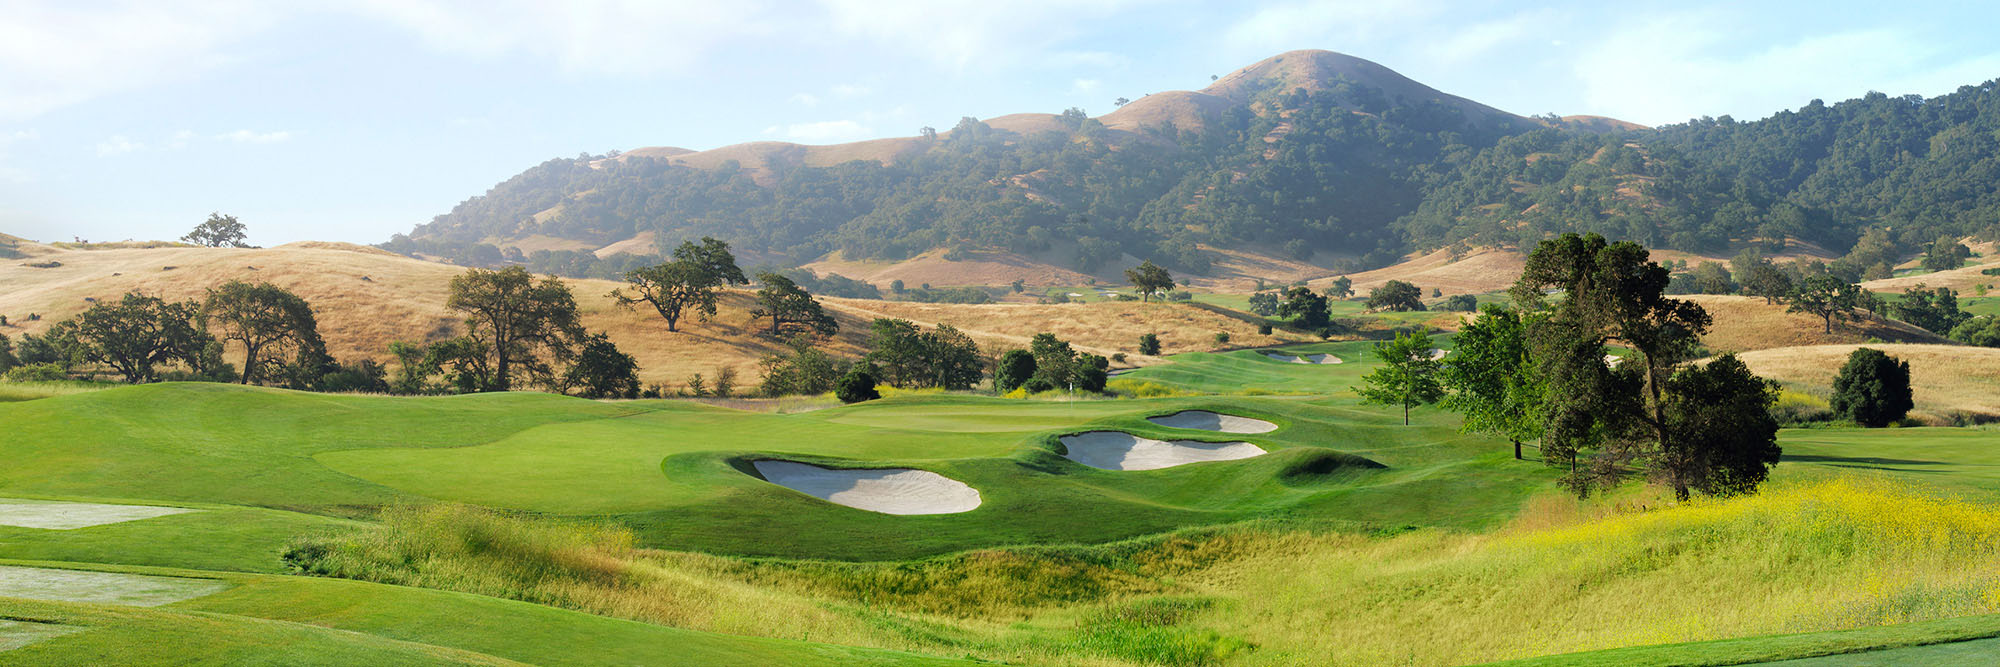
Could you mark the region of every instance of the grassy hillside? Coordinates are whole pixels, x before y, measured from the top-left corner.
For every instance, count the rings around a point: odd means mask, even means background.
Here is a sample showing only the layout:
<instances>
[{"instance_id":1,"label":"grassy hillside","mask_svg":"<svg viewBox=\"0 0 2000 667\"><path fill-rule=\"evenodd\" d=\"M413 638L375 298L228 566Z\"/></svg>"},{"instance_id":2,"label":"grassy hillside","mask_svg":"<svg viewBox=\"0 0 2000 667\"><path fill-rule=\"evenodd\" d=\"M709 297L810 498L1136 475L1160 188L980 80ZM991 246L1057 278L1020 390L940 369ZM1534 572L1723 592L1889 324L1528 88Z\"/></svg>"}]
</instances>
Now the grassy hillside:
<instances>
[{"instance_id":1,"label":"grassy hillside","mask_svg":"<svg viewBox=\"0 0 2000 667\"><path fill-rule=\"evenodd\" d=\"M1744 352L1773 348L1860 343L1875 340L1893 343L1933 344L1949 343L1944 337L1899 320L1868 317L1836 324L1829 335L1821 318L1805 313L1789 313L1785 304L1772 305L1757 297L1714 295L1684 295L1675 297L1695 302L1707 310L1714 322L1710 332L1702 337L1702 343L1715 352Z\"/></svg>"},{"instance_id":2,"label":"grassy hillside","mask_svg":"<svg viewBox=\"0 0 2000 667\"><path fill-rule=\"evenodd\" d=\"M1783 382L1788 386L1822 396L1830 395L1832 383L1841 366L1854 350L1861 347L1878 349L1910 363L1916 412L1938 417L1959 413L1993 416L2000 415L2000 349L1949 345L1900 344L1849 344L1774 348L1742 354L1741 358L1756 374Z\"/></svg>"},{"instance_id":3,"label":"grassy hillside","mask_svg":"<svg viewBox=\"0 0 2000 667\"><path fill-rule=\"evenodd\" d=\"M0 334L37 333L99 301L113 300L130 290L173 299L201 299L208 289L230 280L268 281L291 290L312 303L329 350L339 359L391 361L386 348L391 341L427 342L461 333L463 319L444 308L450 279L465 268L401 257L381 250L348 244L304 242L267 249L172 247L70 249L23 243L28 259L0 262L0 312L10 320ZM1258 339L1252 324L1206 311L1177 305L1100 304L1081 306L907 304L860 300L825 299L844 333L821 348L850 358L862 354L869 320L882 316L908 317L928 323L949 322L962 327L991 354L1026 345L1026 339L1056 323L1056 329L1107 355L1116 350L1135 350L1137 338L1161 319L1175 328L1165 341L1170 351L1210 349L1215 331L1228 331L1238 340ZM719 368L735 368L744 383L757 382L759 358L784 348L781 342L763 335L759 322L752 322L753 290L725 290L712 322L685 321L680 332L671 334L653 311L621 309L606 295L622 284L605 280L569 279L586 328L608 332L621 349L637 357L642 381L677 387L695 372L712 378Z\"/></svg>"}]
</instances>

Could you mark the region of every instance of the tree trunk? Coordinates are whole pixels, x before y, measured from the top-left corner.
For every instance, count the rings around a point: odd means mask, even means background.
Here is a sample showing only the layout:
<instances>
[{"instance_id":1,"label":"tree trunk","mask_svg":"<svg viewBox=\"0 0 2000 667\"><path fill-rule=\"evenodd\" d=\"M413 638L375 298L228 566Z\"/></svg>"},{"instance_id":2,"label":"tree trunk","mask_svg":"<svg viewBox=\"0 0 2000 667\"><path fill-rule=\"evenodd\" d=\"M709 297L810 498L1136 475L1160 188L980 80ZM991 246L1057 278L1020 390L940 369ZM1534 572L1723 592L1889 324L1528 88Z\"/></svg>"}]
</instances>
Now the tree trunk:
<instances>
[{"instance_id":1,"label":"tree trunk","mask_svg":"<svg viewBox=\"0 0 2000 667\"><path fill-rule=\"evenodd\" d=\"M1830 312L1823 316L1825 323L1825 327L1824 332L1830 335L1831 331L1831 312Z\"/></svg>"},{"instance_id":2,"label":"tree trunk","mask_svg":"<svg viewBox=\"0 0 2000 667\"><path fill-rule=\"evenodd\" d=\"M1404 412L1405 426L1410 425L1410 405L1407 401L1403 404Z\"/></svg>"},{"instance_id":3,"label":"tree trunk","mask_svg":"<svg viewBox=\"0 0 2000 667\"><path fill-rule=\"evenodd\" d=\"M245 365L242 371L241 384L248 385L251 380L251 375L253 370L256 366L256 360L259 351L258 346L246 344L246 352Z\"/></svg>"},{"instance_id":4,"label":"tree trunk","mask_svg":"<svg viewBox=\"0 0 2000 667\"><path fill-rule=\"evenodd\" d=\"M1517 439L1511 439L1514 450L1514 458L1517 460L1523 460L1522 442Z\"/></svg>"}]
</instances>

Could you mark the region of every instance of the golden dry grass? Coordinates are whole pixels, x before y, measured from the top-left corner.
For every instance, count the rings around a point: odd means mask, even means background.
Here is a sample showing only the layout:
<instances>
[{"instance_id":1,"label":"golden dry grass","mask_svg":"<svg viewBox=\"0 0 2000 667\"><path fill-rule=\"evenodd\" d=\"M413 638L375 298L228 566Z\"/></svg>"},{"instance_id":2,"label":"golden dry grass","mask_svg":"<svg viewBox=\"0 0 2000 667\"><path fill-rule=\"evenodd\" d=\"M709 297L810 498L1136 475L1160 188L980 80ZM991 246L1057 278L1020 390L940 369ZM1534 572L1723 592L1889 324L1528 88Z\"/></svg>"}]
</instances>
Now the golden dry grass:
<instances>
[{"instance_id":1,"label":"golden dry grass","mask_svg":"<svg viewBox=\"0 0 2000 667\"><path fill-rule=\"evenodd\" d=\"M1718 295L1685 295L1677 297L1701 304L1714 320L1711 331L1703 337L1703 343L1716 352L1737 352L1795 346L1866 342L1872 339L1900 343L1942 343L1946 340L1933 333L1900 321L1870 318L1835 324L1833 333L1827 334L1822 319L1805 313L1788 313L1784 304L1766 304L1762 298Z\"/></svg>"},{"instance_id":2,"label":"golden dry grass","mask_svg":"<svg viewBox=\"0 0 2000 667\"><path fill-rule=\"evenodd\" d=\"M1163 355L1215 349L1214 333L1229 332L1232 346L1261 346L1306 340L1295 334L1278 330L1271 335L1258 335L1256 325L1187 304L1173 303L1111 302L1057 304L939 304L828 298L822 300L832 308L862 318L895 317L927 325L946 323L966 331L989 353L1011 348L1025 348L1029 339L1037 333L1049 332L1085 351L1106 356L1123 351L1137 364L1154 360L1137 354L1138 337L1147 332L1159 333Z\"/></svg>"},{"instance_id":3,"label":"golden dry grass","mask_svg":"<svg viewBox=\"0 0 2000 667\"><path fill-rule=\"evenodd\" d=\"M1964 346L1927 344L1838 344L1765 349L1741 354L1740 358L1758 375L1784 382L1787 386L1824 396L1830 392L1834 378L1852 351L1865 347L1879 350L1910 363L1916 411L1933 415L1961 412L2000 416L2000 349Z\"/></svg>"},{"instance_id":4,"label":"golden dry grass","mask_svg":"<svg viewBox=\"0 0 2000 667\"><path fill-rule=\"evenodd\" d=\"M831 273L866 281L885 288L896 280L902 280L909 288L928 283L936 287L955 286L994 286L1007 285L1018 279L1031 286L1070 286L1085 284L1092 276L1060 267L1033 257L1007 252L970 252L965 259L954 261L945 259L946 250L939 249L897 262L845 260L836 253L804 266L823 275Z\"/></svg>"},{"instance_id":5,"label":"golden dry grass","mask_svg":"<svg viewBox=\"0 0 2000 667\"><path fill-rule=\"evenodd\" d=\"M0 310L13 324L6 333L38 332L89 307L88 297L107 301L132 290L175 300L201 298L207 289L232 279L271 282L293 291L313 304L330 352L342 360L369 358L388 362L387 345L396 340L422 342L459 334L461 318L443 308L449 280L464 268L407 258L360 245L308 242L265 249L171 248L94 250L37 249L33 260L0 261ZM711 378L722 367L736 368L742 383L755 382L758 358L781 348L781 343L760 335L749 317L750 291L737 289L724 294L718 316L710 324L684 320L681 333L669 333L656 313L620 309L606 295L620 284L598 280L567 280L576 296L586 327L606 332L641 364L641 380L676 385L697 371ZM844 333L826 347L835 354L858 355L868 322L835 312ZM63 265L52 269L28 268L27 263L57 260ZM41 321L27 321L29 312L42 315Z\"/></svg>"},{"instance_id":6,"label":"golden dry grass","mask_svg":"<svg viewBox=\"0 0 2000 667\"><path fill-rule=\"evenodd\" d=\"M1964 294L1971 294L1974 285L2000 285L2000 276L1984 275L1983 270L2000 268L2000 261L1989 261L1984 263L1946 271L1868 281L1859 284L1866 289L1877 292L1901 293L1918 284L1933 288L1948 287ZM1989 255L1986 259L1994 259Z\"/></svg>"},{"instance_id":7,"label":"golden dry grass","mask_svg":"<svg viewBox=\"0 0 2000 667\"><path fill-rule=\"evenodd\" d=\"M1363 294L1392 280L1410 282L1425 290L1426 296L1434 287L1448 294L1478 294L1505 290L1513 284L1525 265L1524 257L1517 250L1497 248L1473 249L1455 262L1447 250L1439 250L1386 267L1347 275L1353 282L1352 288ZM1312 282L1314 287L1323 287L1332 282L1330 278Z\"/></svg>"}]
</instances>

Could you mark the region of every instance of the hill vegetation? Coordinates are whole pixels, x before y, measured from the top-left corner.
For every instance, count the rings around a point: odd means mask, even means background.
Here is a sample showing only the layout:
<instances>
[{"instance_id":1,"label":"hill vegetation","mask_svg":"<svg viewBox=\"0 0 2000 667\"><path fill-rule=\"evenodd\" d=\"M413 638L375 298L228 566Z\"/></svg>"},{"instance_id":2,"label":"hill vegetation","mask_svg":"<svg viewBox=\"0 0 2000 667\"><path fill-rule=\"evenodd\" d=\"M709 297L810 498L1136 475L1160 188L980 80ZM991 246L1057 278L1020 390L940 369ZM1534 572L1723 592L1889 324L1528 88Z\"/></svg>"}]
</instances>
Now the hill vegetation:
<instances>
[{"instance_id":1,"label":"hill vegetation","mask_svg":"<svg viewBox=\"0 0 2000 667\"><path fill-rule=\"evenodd\" d=\"M1202 276L1235 252L1326 261L1326 275L1388 265L1410 252L1490 246L1526 247L1549 234L1590 231L1681 252L1716 255L1753 243L1774 253L1801 246L1843 254L1873 228L1894 253L1914 252L1943 236L1993 235L2000 204L2000 81L1967 87L1937 98L1868 96L1829 105L1818 101L1756 121L1704 118L1651 130L1602 118L1591 122L1522 118L1430 89L1369 61L1320 50L1285 53L1221 78L1206 90L1148 95L1096 119L1080 111L962 120L950 130L841 148L756 144L698 153L654 149L545 161L383 246L480 266L515 260L539 271L606 277L636 261L594 247L637 254L704 234L726 239L760 261L793 267L836 253L847 261L896 261L945 250L947 260L985 251L1036 257L1052 268L1002 272L1008 277L1052 279L1052 269L1095 272L1126 255ZM569 239L582 249L562 250L529 239Z\"/></svg>"}]
</instances>

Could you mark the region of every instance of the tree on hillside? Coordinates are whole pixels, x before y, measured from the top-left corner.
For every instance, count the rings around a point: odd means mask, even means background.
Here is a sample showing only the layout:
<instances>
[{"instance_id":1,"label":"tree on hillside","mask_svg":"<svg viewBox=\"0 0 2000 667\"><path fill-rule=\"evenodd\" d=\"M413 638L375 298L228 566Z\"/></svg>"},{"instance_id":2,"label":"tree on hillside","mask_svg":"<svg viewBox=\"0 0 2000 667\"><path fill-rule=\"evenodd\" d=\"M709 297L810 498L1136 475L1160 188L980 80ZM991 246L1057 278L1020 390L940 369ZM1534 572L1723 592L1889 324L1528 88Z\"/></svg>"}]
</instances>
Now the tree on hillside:
<instances>
[{"instance_id":1,"label":"tree on hillside","mask_svg":"<svg viewBox=\"0 0 2000 667\"><path fill-rule=\"evenodd\" d=\"M467 336L492 357L491 385L475 389L505 391L511 389L514 369L521 367L538 374L547 372L544 357L552 351L566 349L569 342L582 339L584 335L572 293L560 279L547 277L537 280L522 267L512 266L497 271L474 268L452 279L446 307L466 315Z\"/></svg>"},{"instance_id":2,"label":"tree on hillside","mask_svg":"<svg viewBox=\"0 0 2000 667\"><path fill-rule=\"evenodd\" d=\"M1334 280L1331 284L1323 293L1331 299L1344 299L1354 294L1352 287L1352 280L1346 276L1340 276Z\"/></svg>"},{"instance_id":3,"label":"tree on hillside","mask_svg":"<svg viewBox=\"0 0 2000 667\"><path fill-rule=\"evenodd\" d=\"M1928 247L1921 261L1921 267L1928 271L1944 271L1960 268L1972 255L1969 248L1951 236L1945 236L1938 239Z\"/></svg>"},{"instance_id":4,"label":"tree on hillside","mask_svg":"<svg viewBox=\"0 0 2000 667\"><path fill-rule=\"evenodd\" d=\"M1959 308L1955 292L1947 287L1929 288L1921 282L1908 288L1891 308L1898 319L1939 334L1947 334L1972 316Z\"/></svg>"},{"instance_id":5,"label":"tree on hillside","mask_svg":"<svg viewBox=\"0 0 2000 667\"><path fill-rule=\"evenodd\" d=\"M1248 300L1249 311L1254 314L1267 317L1276 314L1279 309L1281 300L1278 294L1271 292L1264 292L1260 291L1251 295Z\"/></svg>"},{"instance_id":6,"label":"tree on hillside","mask_svg":"<svg viewBox=\"0 0 2000 667\"><path fill-rule=\"evenodd\" d=\"M1852 352L1834 380L1830 405L1835 413L1864 427L1879 428L1903 419L1913 406L1909 364L1873 348L1860 348Z\"/></svg>"},{"instance_id":7,"label":"tree on hillside","mask_svg":"<svg viewBox=\"0 0 2000 667\"><path fill-rule=\"evenodd\" d=\"M575 389L583 398L636 398L640 390L637 375L638 365L634 357L618 349L604 332L596 332L588 335L578 344L567 368L550 383L559 393L568 394Z\"/></svg>"},{"instance_id":8,"label":"tree on hillside","mask_svg":"<svg viewBox=\"0 0 2000 667\"><path fill-rule=\"evenodd\" d=\"M725 242L709 237L702 237L700 244L686 240L673 253L672 261L626 272L625 277L635 294L627 295L623 289L613 290L610 295L621 305L630 308L641 302L649 303L666 321L670 332L677 331L677 324L685 311L693 309L704 323L717 312L716 292L723 285L748 283Z\"/></svg>"},{"instance_id":9,"label":"tree on hillside","mask_svg":"<svg viewBox=\"0 0 2000 667\"><path fill-rule=\"evenodd\" d=\"M1034 355L1027 350L1013 349L1003 354L997 363L994 374L994 387L996 392L1004 394L1022 386L1036 374L1036 364Z\"/></svg>"},{"instance_id":10,"label":"tree on hillside","mask_svg":"<svg viewBox=\"0 0 2000 667\"><path fill-rule=\"evenodd\" d=\"M1303 286L1289 288L1278 310L1280 316L1291 318L1294 325L1308 329L1319 329L1327 326L1330 322L1330 310L1327 298Z\"/></svg>"},{"instance_id":11,"label":"tree on hillside","mask_svg":"<svg viewBox=\"0 0 2000 667\"><path fill-rule=\"evenodd\" d=\"M9 338L4 334L0 334L0 374L3 374L7 371L19 365L19 359L14 355L12 344Z\"/></svg>"},{"instance_id":12,"label":"tree on hillside","mask_svg":"<svg viewBox=\"0 0 2000 667\"><path fill-rule=\"evenodd\" d=\"M1147 333L1141 335L1139 339L1138 348L1139 353L1145 355L1159 355L1162 349L1160 340L1157 334L1153 333Z\"/></svg>"},{"instance_id":13,"label":"tree on hillside","mask_svg":"<svg viewBox=\"0 0 2000 667\"><path fill-rule=\"evenodd\" d=\"M1393 341L1375 344L1375 353L1383 364L1363 377L1364 385L1353 388L1367 403L1402 406L1405 425L1410 425L1410 408L1437 402L1445 395L1441 381L1441 362L1432 356L1435 348L1427 329L1399 334Z\"/></svg>"},{"instance_id":14,"label":"tree on hillside","mask_svg":"<svg viewBox=\"0 0 2000 667\"><path fill-rule=\"evenodd\" d=\"M1541 380L1529 352L1526 320L1518 313L1496 304L1486 304L1477 317L1468 321L1454 338L1456 345L1455 353L1440 372L1440 383L1450 393L1441 401L1444 408L1464 414L1461 431L1489 433L1507 438L1513 446L1515 459L1522 459L1522 442L1541 437Z\"/></svg>"},{"instance_id":15,"label":"tree on hillside","mask_svg":"<svg viewBox=\"0 0 2000 667\"><path fill-rule=\"evenodd\" d=\"M1741 280L1744 294L1766 298L1767 305L1774 305L1788 296L1793 287L1792 278L1769 261L1763 261L1750 266Z\"/></svg>"},{"instance_id":16,"label":"tree on hillside","mask_svg":"<svg viewBox=\"0 0 2000 667\"><path fill-rule=\"evenodd\" d=\"M251 247L244 243L246 227L233 216L227 216L217 213L212 213L206 220L180 239L184 242L211 247L227 247L244 248Z\"/></svg>"},{"instance_id":17,"label":"tree on hillside","mask_svg":"<svg viewBox=\"0 0 2000 667\"><path fill-rule=\"evenodd\" d=\"M1696 292L1702 294L1726 295L1736 292L1736 285L1728 268L1719 262L1706 261L1697 265L1690 273Z\"/></svg>"},{"instance_id":18,"label":"tree on hillside","mask_svg":"<svg viewBox=\"0 0 2000 667\"><path fill-rule=\"evenodd\" d=\"M1949 338L1966 344L1987 347L2000 347L2000 316L1992 315L1984 315L1969 319L1951 330Z\"/></svg>"},{"instance_id":19,"label":"tree on hillside","mask_svg":"<svg viewBox=\"0 0 2000 667\"><path fill-rule=\"evenodd\" d=\"M1610 243L1599 235L1568 234L1542 241L1531 254L1510 294L1523 311L1543 313L1527 329L1532 352L1545 383L1544 461L1572 465L1564 483L1581 496L1596 486L1615 481L1627 464L1656 455L1669 439L1664 396L1667 377L1679 363L1691 358L1711 321L1700 305L1664 296L1671 279L1668 269L1650 260L1646 249L1633 242ZM1616 338L1638 353L1613 371L1603 363L1604 343ZM1549 299L1550 291L1561 292L1562 299Z\"/></svg>"},{"instance_id":20,"label":"tree on hillside","mask_svg":"<svg viewBox=\"0 0 2000 667\"><path fill-rule=\"evenodd\" d=\"M767 396L778 396L796 394L818 394L833 390L838 379L845 370L841 363L817 347L817 340L810 335L800 334L788 339L784 350L768 355L760 361L762 376L760 391Z\"/></svg>"},{"instance_id":21,"label":"tree on hillside","mask_svg":"<svg viewBox=\"0 0 2000 667\"><path fill-rule=\"evenodd\" d=\"M98 303L71 319L58 323L46 337L61 342L83 361L107 364L123 376L126 382L136 384L156 380L158 366L179 360L200 371L201 358L215 341L211 335L194 325L199 308L194 302L169 302L157 297L128 293L116 302Z\"/></svg>"},{"instance_id":22,"label":"tree on hillside","mask_svg":"<svg viewBox=\"0 0 2000 667\"><path fill-rule=\"evenodd\" d=\"M308 359L325 356L325 345L318 332L314 313L308 302L290 291L270 283L253 284L233 280L209 291L198 312L198 321L203 328L217 332L218 340L239 342L246 349L240 383L250 384L264 374L264 366L279 362L285 352Z\"/></svg>"},{"instance_id":23,"label":"tree on hillside","mask_svg":"<svg viewBox=\"0 0 2000 667\"><path fill-rule=\"evenodd\" d=\"M1810 276L1797 283L1787 298L1791 302L1786 312L1807 313L1823 318L1825 333L1831 333L1834 322L1852 319L1854 311L1867 304L1863 289L1858 286L1831 275Z\"/></svg>"},{"instance_id":24,"label":"tree on hillside","mask_svg":"<svg viewBox=\"0 0 2000 667\"><path fill-rule=\"evenodd\" d=\"M1149 300L1151 295L1175 290L1176 284L1167 270L1147 260L1138 266L1125 272L1128 282L1141 292L1143 301Z\"/></svg>"},{"instance_id":25,"label":"tree on hillside","mask_svg":"<svg viewBox=\"0 0 2000 667\"><path fill-rule=\"evenodd\" d=\"M941 325L929 332L906 320L882 318L871 321L869 346L871 350L864 359L878 369L873 372L877 379L893 386L905 388L938 387L949 389L969 389L981 380L984 365L975 342L964 333L948 325Z\"/></svg>"},{"instance_id":26,"label":"tree on hillside","mask_svg":"<svg viewBox=\"0 0 2000 667\"><path fill-rule=\"evenodd\" d=\"M822 336L834 336L838 331L838 324L832 316L826 313L820 303L794 281L779 274L767 272L758 274L757 280L762 286L756 294L756 307L751 311L752 319L770 319L768 333L773 336L809 331Z\"/></svg>"},{"instance_id":27,"label":"tree on hillside","mask_svg":"<svg viewBox=\"0 0 2000 667\"><path fill-rule=\"evenodd\" d=\"M1390 280L1382 286L1372 289L1365 305L1371 310L1401 312L1426 310L1422 302L1422 290L1413 284L1397 280Z\"/></svg>"},{"instance_id":28,"label":"tree on hillside","mask_svg":"<svg viewBox=\"0 0 2000 667\"><path fill-rule=\"evenodd\" d=\"M1725 354L1704 366L1692 365L1679 369L1667 382L1662 413L1668 427L1654 466L1655 476L1675 490L1677 500L1687 501L1691 490L1710 495L1729 495L1752 492L1768 477L1770 468L1778 463L1782 452L1776 442L1778 425L1769 410L1777 395L1769 383L1755 375L1732 354Z\"/></svg>"},{"instance_id":29,"label":"tree on hillside","mask_svg":"<svg viewBox=\"0 0 2000 667\"><path fill-rule=\"evenodd\" d=\"M1077 367L1077 354L1070 344L1049 333L1038 333L1031 339L1029 350L1035 361L1034 378L1044 380L1056 389L1068 390L1075 384Z\"/></svg>"}]
</instances>

